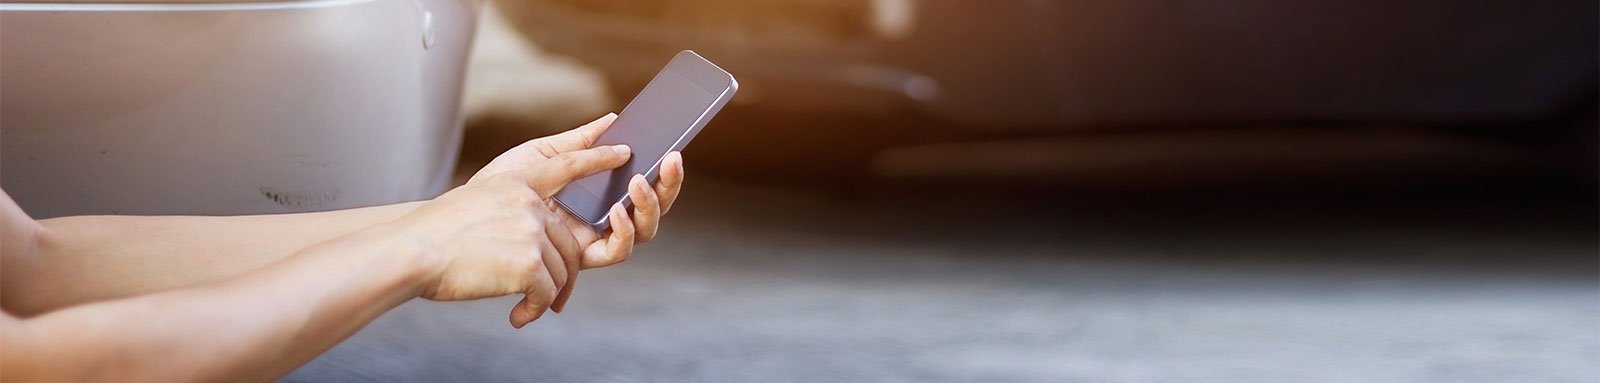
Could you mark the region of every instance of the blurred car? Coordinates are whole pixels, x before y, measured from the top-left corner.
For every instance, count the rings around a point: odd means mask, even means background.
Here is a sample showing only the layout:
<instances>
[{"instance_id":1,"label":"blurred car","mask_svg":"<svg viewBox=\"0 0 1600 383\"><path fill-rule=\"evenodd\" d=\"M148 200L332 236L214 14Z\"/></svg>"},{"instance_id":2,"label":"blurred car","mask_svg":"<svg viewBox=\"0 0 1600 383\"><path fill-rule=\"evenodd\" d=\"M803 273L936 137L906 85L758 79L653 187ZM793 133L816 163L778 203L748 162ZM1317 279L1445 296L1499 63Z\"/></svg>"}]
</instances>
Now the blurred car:
<instances>
[{"instance_id":1,"label":"blurred car","mask_svg":"<svg viewBox=\"0 0 1600 383\"><path fill-rule=\"evenodd\" d=\"M606 72L622 99L636 92L673 51L693 48L737 75L744 87L729 111L795 116L807 125L743 132L707 129L713 145L770 144L743 158L757 162L774 147L817 145L838 156L835 145L868 135L865 152L903 144L1038 136L1207 129L1270 125L1353 125L1387 123L1453 129L1500 138L1541 137L1567 138L1593 125L1565 121L1592 119L1597 79L1596 2L1579 0L1471 2L1440 0L1211 1L835 0L519 0L498 2L521 31L544 49L578 58ZM908 125L887 134L882 125Z\"/></svg>"}]
</instances>

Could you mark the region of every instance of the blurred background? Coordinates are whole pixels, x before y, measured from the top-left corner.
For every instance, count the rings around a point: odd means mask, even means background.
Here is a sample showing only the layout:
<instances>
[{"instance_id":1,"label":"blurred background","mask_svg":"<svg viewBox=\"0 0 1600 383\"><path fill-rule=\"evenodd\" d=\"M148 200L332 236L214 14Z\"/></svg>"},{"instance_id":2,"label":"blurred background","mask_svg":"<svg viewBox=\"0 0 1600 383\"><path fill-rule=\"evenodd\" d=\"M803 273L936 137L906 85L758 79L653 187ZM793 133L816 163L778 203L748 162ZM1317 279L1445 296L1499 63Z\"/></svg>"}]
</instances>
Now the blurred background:
<instances>
[{"instance_id":1,"label":"blurred background","mask_svg":"<svg viewBox=\"0 0 1600 383\"><path fill-rule=\"evenodd\" d=\"M497 2L481 23L464 97L468 126L457 180L521 141L576 126L623 105L678 50L693 49L738 76L742 91L687 150L689 183L658 238L621 266L586 273L567 310L517 332L505 322L515 298L465 303L410 302L288 378L292 381L460 381L1241 382L1600 382L1600 227L1597 223L1597 4L1592 1L1274 1L524 0Z\"/></svg>"}]
</instances>

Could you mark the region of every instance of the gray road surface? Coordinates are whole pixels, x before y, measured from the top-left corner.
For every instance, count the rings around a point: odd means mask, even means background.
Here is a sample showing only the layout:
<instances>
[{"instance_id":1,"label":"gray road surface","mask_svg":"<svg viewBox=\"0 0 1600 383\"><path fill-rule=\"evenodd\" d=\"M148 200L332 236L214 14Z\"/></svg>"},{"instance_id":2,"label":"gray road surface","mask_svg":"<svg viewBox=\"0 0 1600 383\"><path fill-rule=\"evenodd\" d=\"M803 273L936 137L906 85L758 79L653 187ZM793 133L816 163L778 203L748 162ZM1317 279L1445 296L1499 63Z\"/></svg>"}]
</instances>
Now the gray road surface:
<instances>
[{"instance_id":1,"label":"gray road surface","mask_svg":"<svg viewBox=\"0 0 1600 383\"><path fill-rule=\"evenodd\" d=\"M620 267L586 272L567 314L552 315L518 332L505 323L514 298L464 303L413 302L389 314L336 349L290 376L289 381L802 382L1600 382L1600 307L1593 216L1561 206L1471 209L1446 207L1394 213L1390 202L1245 211L1205 204L1133 209L1092 203L1045 209L1018 202L976 203L959 194L899 200L900 190L845 198L720 182L703 176L690 189L660 238Z\"/></svg>"}]
</instances>

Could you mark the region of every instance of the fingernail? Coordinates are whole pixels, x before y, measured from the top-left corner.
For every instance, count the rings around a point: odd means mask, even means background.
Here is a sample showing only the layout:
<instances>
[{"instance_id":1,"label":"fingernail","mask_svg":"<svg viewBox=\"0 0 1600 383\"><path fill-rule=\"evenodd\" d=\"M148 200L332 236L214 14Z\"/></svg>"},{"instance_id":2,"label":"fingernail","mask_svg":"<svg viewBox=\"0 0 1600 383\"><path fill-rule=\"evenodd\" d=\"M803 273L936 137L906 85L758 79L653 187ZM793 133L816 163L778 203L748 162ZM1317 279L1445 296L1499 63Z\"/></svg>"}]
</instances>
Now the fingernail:
<instances>
[{"instance_id":1,"label":"fingernail","mask_svg":"<svg viewBox=\"0 0 1600 383\"><path fill-rule=\"evenodd\" d=\"M616 153L622 155L627 155L631 153L631 148L626 145L614 145L610 148Z\"/></svg>"},{"instance_id":2,"label":"fingernail","mask_svg":"<svg viewBox=\"0 0 1600 383\"><path fill-rule=\"evenodd\" d=\"M645 179L643 175L635 174L632 179L631 183L633 187L642 191L648 186L648 182Z\"/></svg>"}]
</instances>

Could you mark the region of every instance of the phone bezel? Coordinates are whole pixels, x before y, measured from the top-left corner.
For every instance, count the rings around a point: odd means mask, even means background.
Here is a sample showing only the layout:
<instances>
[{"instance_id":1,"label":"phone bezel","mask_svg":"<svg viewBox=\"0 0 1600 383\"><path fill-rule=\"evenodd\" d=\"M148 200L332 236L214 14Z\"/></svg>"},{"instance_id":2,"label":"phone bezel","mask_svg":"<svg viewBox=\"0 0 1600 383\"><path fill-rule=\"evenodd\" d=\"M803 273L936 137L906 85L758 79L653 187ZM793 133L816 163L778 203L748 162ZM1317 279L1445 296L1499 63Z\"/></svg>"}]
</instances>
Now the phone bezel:
<instances>
[{"instance_id":1,"label":"phone bezel","mask_svg":"<svg viewBox=\"0 0 1600 383\"><path fill-rule=\"evenodd\" d=\"M652 80L644 89L648 89L664 72L673 71L709 93L716 95L691 125L684 130L674 142L669 151L681 151L732 97L738 89L738 82L732 75L691 50L685 50L678 53ZM610 206L620 202L626 207L632 207L631 200L625 192L615 200L604 202L602 194L579 187L569 187L563 189L554 199L563 209L589 224L599 232L609 228L608 213ZM656 158L645 174L647 181L653 184L658 180L662 158ZM599 217L592 217L572 206L574 203L599 207L596 212ZM628 110L633 104L642 101L635 96L618 116L627 114ZM586 201L563 201L563 197L570 198L582 198ZM589 201L602 201L605 203L576 203Z\"/></svg>"}]
</instances>

